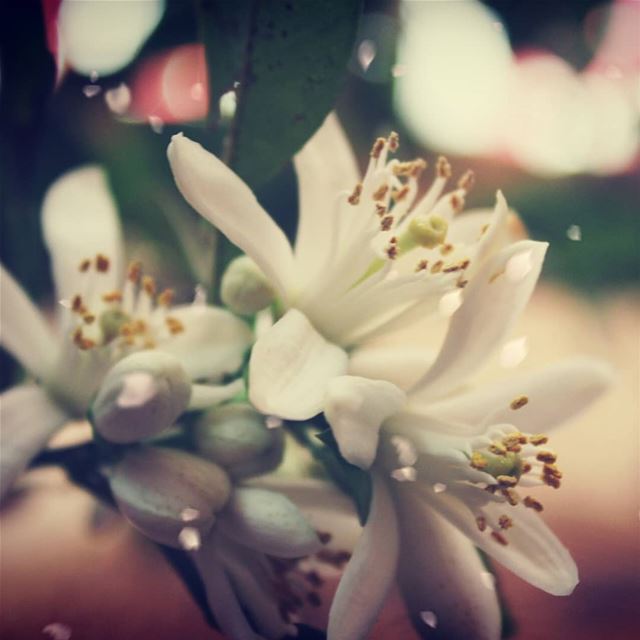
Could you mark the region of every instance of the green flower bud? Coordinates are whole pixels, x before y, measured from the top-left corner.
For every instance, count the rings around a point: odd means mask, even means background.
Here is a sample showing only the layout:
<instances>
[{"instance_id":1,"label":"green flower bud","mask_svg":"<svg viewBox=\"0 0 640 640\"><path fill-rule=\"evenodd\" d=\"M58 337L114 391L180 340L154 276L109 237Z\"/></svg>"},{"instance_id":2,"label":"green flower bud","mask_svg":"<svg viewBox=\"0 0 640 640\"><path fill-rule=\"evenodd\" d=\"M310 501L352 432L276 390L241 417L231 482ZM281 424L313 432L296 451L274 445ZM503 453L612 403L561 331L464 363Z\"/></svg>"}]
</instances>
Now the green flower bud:
<instances>
[{"instance_id":1,"label":"green flower bud","mask_svg":"<svg viewBox=\"0 0 640 640\"><path fill-rule=\"evenodd\" d=\"M242 256L233 260L228 266L221 280L221 300L233 311L242 315L250 315L270 305L275 297L272 287L264 274L256 264L247 256Z\"/></svg>"},{"instance_id":2,"label":"green flower bud","mask_svg":"<svg viewBox=\"0 0 640 640\"><path fill-rule=\"evenodd\" d=\"M197 452L204 457L224 467L233 478L240 478L265 473L277 467L283 456L283 436L282 429L268 429L265 425L264 417L257 413L249 404L231 404L214 409L204 415L196 425L193 433Z\"/></svg>"},{"instance_id":3,"label":"green flower bud","mask_svg":"<svg viewBox=\"0 0 640 640\"><path fill-rule=\"evenodd\" d=\"M221 530L241 544L265 553L279 557L292 558L308 555L317 551L321 544L314 529L294 504L282 494L259 488L247 487L235 490L224 511L220 514L219 523Z\"/></svg>"},{"instance_id":4,"label":"green flower bud","mask_svg":"<svg viewBox=\"0 0 640 640\"><path fill-rule=\"evenodd\" d=\"M118 443L132 443L156 435L173 424L178 417L187 408L191 393L191 383L180 363L174 356L160 351L141 351L127 356L110 369L103 382L92 407L92 414L95 428L105 439Z\"/></svg>"},{"instance_id":5,"label":"green flower bud","mask_svg":"<svg viewBox=\"0 0 640 640\"><path fill-rule=\"evenodd\" d=\"M425 248L433 248L443 243L446 237L448 229L448 224L445 219L437 215L421 216L414 217L410 222L408 231L412 241L415 245L419 245Z\"/></svg>"},{"instance_id":6,"label":"green flower bud","mask_svg":"<svg viewBox=\"0 0 640 640\"><path fill-rule=\"evenodd\" d=\"M180 537L186 530L197 537L205 537L215 522L215 514L221 510L228 500L231 490L230 482L225 472L217 465L181 451L154 447L145 447L140 449L129 451L115 467L110 478L111 489L121 512L137 529L156 542L176 547L185 546Z\"/></svg>"}]
</instances>

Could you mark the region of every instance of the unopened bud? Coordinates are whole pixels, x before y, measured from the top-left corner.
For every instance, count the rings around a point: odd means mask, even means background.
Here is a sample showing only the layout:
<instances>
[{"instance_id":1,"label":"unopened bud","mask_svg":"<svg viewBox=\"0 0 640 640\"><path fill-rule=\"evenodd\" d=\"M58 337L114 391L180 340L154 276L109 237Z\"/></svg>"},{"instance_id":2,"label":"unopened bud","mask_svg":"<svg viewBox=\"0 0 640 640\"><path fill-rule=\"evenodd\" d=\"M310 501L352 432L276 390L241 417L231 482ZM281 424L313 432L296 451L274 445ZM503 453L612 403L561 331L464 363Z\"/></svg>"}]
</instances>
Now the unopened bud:
<instances>
[{"instance_id":1,"label":"unopened bud","mask_svg":"<svg viewBox=\"0 0 640 640\"><path fill-rule=\"evenodd\" d=\"M265 424L265 418L247 404L230 404L215 409L204 415L196 425L194 431L195 446L200 455L224 467L233 478L240 478L265 473L277 467L281 460L283 449L283 434L281 429L269 429Z\"/></svg>"},{"instance_id":2,"label":"unopened bud","mask_svg":"<svg viewBox=\"0 0 640 640\"><path fill-rule=\"evenodd\" d=\"M251 258L247 256L242 256L233 260L228 266L221 280L221 300L233 311L242 315L250 315L268 306L275 298L274 292L269 282L264 274Z\"/></svg>"},{"instance_id":3,"label":"unopened bud","mask_svg":"<svg viewBox=\"0 0 640 640\"><path fill-rule=\"evenodd\" d=\"M184 528L204 538L215 523L215 514L221 510L229 499L231 487L227 474L217 465L181 451L156 447L145 447L130 452L116 465L110 478L111 489L121 512L134 526L154 541L174 547L184 547Z\"/></svg>"},{"instance_id":4,"label":"unopened bud","mask_svg":"<svg viewBox=\"0 0 640 640\"><path fill-rule=\"evenodd\" d=\"M172 425L181 413L187 408L191 393L191 383L186 373L175 356L159 351L142 351L127 356L110 369L99 391L92 407L92 414L95 428L105 439L118 443L132 443L155 435Z\"/></svg>"},{"instance_id":5,"label":"unopened bud","mask_svg":"<svg viewBox=\"0 0 640 640\"><path fill-rule=\"evenodd\" d=\"M314 529L294 504L282 494L260 488L245 487L234 490L225 511L220 514L219 525L221 529L241 544L274 556L292 558L308 555L317 551L320 546L320 542Z\"/></svg>"}]
</instances>

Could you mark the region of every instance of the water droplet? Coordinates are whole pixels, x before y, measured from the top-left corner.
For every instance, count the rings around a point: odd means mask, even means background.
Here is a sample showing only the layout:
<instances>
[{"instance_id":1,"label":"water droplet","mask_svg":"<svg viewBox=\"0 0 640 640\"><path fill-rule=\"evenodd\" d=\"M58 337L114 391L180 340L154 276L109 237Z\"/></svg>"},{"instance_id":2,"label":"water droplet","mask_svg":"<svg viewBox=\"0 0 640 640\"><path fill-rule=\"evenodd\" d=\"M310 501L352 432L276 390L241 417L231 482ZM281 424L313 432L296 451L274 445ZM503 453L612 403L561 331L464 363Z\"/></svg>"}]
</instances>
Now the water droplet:
<instances>
[{"instance_id":1,"label":"water droplet","mask_svg":"<svg viewBox=\"0 0 640 640\"><path fill-rule=\"evenodd\" d=\"M489 589L493 591L495 590L495 577L492 573L484 570L481 574L481 580L484 586Z\"/></svg>"},{"instance_id":2,"label":"water droplet","mask_svg":"<svg viewBox=\"0 0 640 640\"><path fill-rule=\"evenodd\" d=\"M185 522L191 522L199 518L200 514L200 511L194 508L190 507L185 507L187 508L183 509L180 515L180 519Z\"/></svg>"},{"instance_id":3,"label":"water droplet","mask_svg":"<svg viewBox=\"0 0 640 640\"><path fill-rule=\"evenodd\" d=\"M129 108L131 101L131 92L129 88L125 83L121 83L120 85L105 92L105 101L109 110L118 115L123 115Z\"/></svg>"},{"instance_id":4,"label":"water droplet","mask_svg":"<svg viewBox=\"0 0 640 640\"><path fill-rule=\"evenodd\" d=\"M178 541L182 548L187 551L194 551L199 549L201 545L201 538L198 529L191 527L184 527L180 532L178 536Z\"/></svg>"},{"instance_id":5,"label":"water droplet","mask_svg":"<svg viewBox=\"0 0 640 640\"><path fill-rule=\"evenodd\" d=\"M103 89L98 85L92 84L88 84L83 87L82 91L86 98L92 98L99 94Z\"/></svg>"},{"instance_id":6,"label":"water droplet","mask_svg":"<svg viewBox=\"0 0 640 640\"><path fill-rule=\"evenodd\" d=\"M204 86L202 82L197 82L191 86L190 93L190 97L195 101L201 101L205 98L205 93Z\"/></svg>"},{"instance_id":7,"label":"water droplet","mask_svg":"<svg viewBox=\"0 0 640 640\"><path fill-rule=\"evenodd\" d=\"M58 302L58 304L62 306L63 308L68 309L72 308L72 304L70 300L68 299L60 299Z\"/></svg>"},{"instance_id":8,"label":"water droplet","mask_svg":"<svg viewBox=\"0 0 640 640\"><path fill-rule=\"evenodd\" d=\"M417 453L415 447L411 441L404 437L395 435L392 436L390 441L395 448L398 457L398 461L401 466L406 467L414 465L417 460Z\"/></svg>"},{"instance_id":9,"label":"water droplet","mask_svg":"<svg viewBox=\"0 0 640 640\"><path fill-rule=\"evenodd\" d=\"M459 288L442 296L439 303L438 309L440 314L445 317L450 317L455 313L462 304L462 292Z\"/></svg>"},{"instance_id":10,"label":"water droplet","mask_svg":"<svg viewBox=\"0 0 640 640\"><path fill-rule=\"evenodd\" d=\"M268 429L275 429L281 427L283 423L282 419L276 416L267 416L265 419L265 424Z\"/></svg>"},{"instance_id":11,"label":"water droplet","mask_svg":"<svg viewBox=\"0 0 640 640\"><path fill-rule=\"evenodd\" d=\"M520 337L507 342L502 348L500 356L500 362L503 367L508 368L513 368L520 364L525 358L528 352L527 337Z\"/></svg>"},{"instance_id":12,"label":"water droplet","mask_svg":"<svg viewBox=\"0 0 640 640\"><path fill-rule=\"evenodd\" d=\"M438 620L436 614L432 611L421 611L420 616L423 622L428 626L434 629L437 627Z\"/></svg>"},{"instance_id":13,"label":"water droplet","mask_svg":"<svg viewBox=\"0 0 640 640\"><path fill-rule=\"evenodd\" d=\"M364 39L359 45L357 51L357 57L363 71L366 72L376 56L376 46L373 41Z\"/></svg>"},{"instance_id":14,"label":"water droplet","mask_svg":"<svg viewBox=\"0 0 640 640\"><path fill-rule=\"evenodd\" d=\"M116 403L118 407L123 408L140 407L150 400L157 392L156 382L150 373L142 371L135 371L124 375L123 386L117 398Z\"/></svg>"},{"instance_id":15,"label":"water droplet","mask_svg":"<svg viewBox=\"0 0 640 640\"><path fill-rule=\"evenodd\" d=\"M230 120L234 117L237 105L237 97L235 91L228 91L221 96L219 102L219 107L221 118L224 120Z\"/></svg>"},{"instance_id":16,"label":"water droplet","mask_svg":"<svg viewBox=\"0 0 640 640\"><path fill-rule=\"evenodd\" d=\"M153 133L161 134L164 128L164 121L160 117L153 115L148 116L148 121L152 130L155 132Z\"/></svg>"},{"instance_id":17,"label":"water droplet","mask_svg":"<svg viewBox=\"0 0 640 640\"><path fill-rule=\"evenodd\" d=\"M390 474L391 477L399 482L412 482L416 480L417 474L415 467L409 466L404 467L393 470Z\"/></svg>"},{"instance_id":18,"label":"water droplet","mask_svg":"<svg viewBox=\"0 0 640 640\"><path fill-rule=\"evenodd\" d=\"M93 83L96 83L100 76L97 70L92 70L89 77L90 77L90 81Z\"/></svg>"},{"instance_id":19,"label":"water droplet","mask_svg":"<svg viewBox=\"0 0 640 640\"><path fill-rule=\"evenodd\" d=\"M207 298L206 290L204 286L198 283L194 289L194 294L193 305L200 306L205 306Z\"/></svg>"},{"instance_id":20,"label":"water droplet","mask_svg":"<svg viewBox=\"0 0 640 640\"><path fill-rule=\"evenodd\" d=\"M569 239L573 241L581 241L582 237L581 230L580 226L575 224L568 227L566 234Z\"/></svg>"},{"instance_id":21,"label":"water droplet","mask_svg":"<svg viewBox=\"0 0 640 640\"><path fill-rule=\"evenodd\" d=\"M70 640L72 633L71 628L67 625L59 622L55 622L46 625L42 630L42 633L50 636L54 640Z\"/></svg>"},{"instance_id":22,"label":"water droplet","mask_svg":"<svg viewBox=\"0 0 640 640\"><path fill-rule=\"evenodd\" d=\"M435 493L441 493L447 490L447 485L443 483L438 483L433 484L433 489Z\"/></svg>"},{"instance_id":23,"label":"water droplet","mask_svg":"<svg viewBox=\"0 0 640 640\"><path fill-rule=\"evenodd\" d=\"M397 78L406 75L407 71L407 69L406 65L402 64L394 64L391 71L393 77Z\"/></svg>"},{"instance_id":24,"label":"water droplet","mask_svg":"<svg viewBox=\"0 0 640 640\"><path fill-rule=\"evenodd\" d=\"M513 256L508 260L505 268L506 276L510 282L518 282L524 279L531 270L532 268L531 251L525 251Z\"/></svg>"}]
</instances>

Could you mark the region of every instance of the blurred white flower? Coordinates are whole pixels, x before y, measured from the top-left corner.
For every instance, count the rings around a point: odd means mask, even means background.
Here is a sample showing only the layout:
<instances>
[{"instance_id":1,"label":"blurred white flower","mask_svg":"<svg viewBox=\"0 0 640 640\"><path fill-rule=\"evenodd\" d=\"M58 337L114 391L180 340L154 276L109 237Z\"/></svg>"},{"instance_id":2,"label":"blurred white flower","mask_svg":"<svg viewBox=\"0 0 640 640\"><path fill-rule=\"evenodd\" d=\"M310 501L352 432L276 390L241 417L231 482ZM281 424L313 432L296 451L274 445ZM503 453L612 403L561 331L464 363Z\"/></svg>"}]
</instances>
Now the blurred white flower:
<instances>
[{"instance_id":1,"label":"blurred white flower","mask_svg":"<svg viewBox=\"0 0 640 640\"><path fill-rule=\"evenodd\" d=\"M93 397L110 368L121 359L136 350L158 348L176 358L191 380L220 381L223 375L235 372L241 365L244 352L251 342L251 332L244 323L225 310L207 306L182 305L171 308L172 291L168 290L157 293L154 279L142 275L140 265L134 262L123 277L123 250L120 223L103 173L98 167L86 167L64 174L48 191L43 205L42 220L45 240L51 256L58 306L54 331L15 280L2 267L1 274L2 330L0 344L19 361L37 381L19 385L2 394L1 489L3 496L18 475L58 428L71 418L83 418ZM235 395L239 390L237 382L229 385L195 384L191 386L190 407L205 406Z\"/></svg>"},{"instance_id":2,"label":"blurred white flower","mask_svg":"<svg viewBox=\"0 0 640 640\"><path fill-rule=\"evenodd\" d=\"M496 246L509 209L499 192L494 211L482 210L459 215L474 176L464 173L454 191L442 195L452 169L444 158L437 160L435 180L423 198L417 199L418 180L426 165L422 159L402 163L387 157L399 146L396 134L375 141L364 178L360 177L348 143L333 113L294 159L299 182L300 222L294 249L242 180L214 156L182 135L175 135L167 151L176 182L188 202L248 255L267 278L277 298L276 305L284 315L259 338L253 350L250 365L250 399L263 413L301 421L325 410L346 459L365 467L373 460L379 423L402 405L405 396L390 383L347 375L348 357L345 349L437 310L442 295L466 284L468 276Z\"/></svg>"}]
</instances>

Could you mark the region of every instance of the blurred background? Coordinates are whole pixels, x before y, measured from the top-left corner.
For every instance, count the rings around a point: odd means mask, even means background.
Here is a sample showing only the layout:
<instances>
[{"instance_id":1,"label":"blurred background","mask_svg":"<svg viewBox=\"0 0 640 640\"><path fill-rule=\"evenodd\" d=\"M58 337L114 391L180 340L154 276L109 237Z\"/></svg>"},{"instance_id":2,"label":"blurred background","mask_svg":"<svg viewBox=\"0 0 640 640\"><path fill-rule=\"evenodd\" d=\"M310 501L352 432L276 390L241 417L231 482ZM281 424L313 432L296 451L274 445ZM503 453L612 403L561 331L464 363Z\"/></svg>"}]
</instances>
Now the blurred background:
<instances>
[{"instance_id":1,"label":"blurred background","mask_svg":"<svg viewBox=\"0 0 640 640\"><path fill-rule=\"evenodd\" d=\"M478 179L466 207L489 206L500 187L532 237L551 242L542 283L518 332L528 347L523 369L576 353L598 354L618 370L615 390L554 439L567 476L566 489L546 499L548 520L573 552L581 569L582 581L572 598L552 598L500 571L500 578L514 621L512 637L524 640L559 638L629 639L640 632L637 605L640 596L639 469L640 226L638 200L640 185L640 1L565 0L365 1L337 97L337 110L362 164L373 139L392 130L400 132L400 159L446 154L458 175L471 167ZM88 162L105 166L125 226L131 255L139 255L187 299L196 284L210 285L215 238L175 190L164 152L172 134L183 130L216 152L235 107L233 91L220 99L221 126L208 126L210 85L216 70L207 67L199 12L206 3L148 0L105 1L47 0L3 3L1 31L2 211L0 243L3 263L36 299L53 305L50 275L39 224L40 206L47 187L65 171ZM95 505L59 479L37 472L25 486L32 489L3 509L2 564L3 638L34 638L46 624L62 619L91 638L176 637L182 628L204 633L182 588L138 538L117 524L94 528ZM296 224L296 181L290 163L274 162L262 178L251 181L262 204L293 237ZM149 596L116 637L100 627L108 615L134 601L145 588ZM177 603L171 627L160 612L155 622L142 622L168 597ZM383 639L403 616L397 603L375 631ZM3 352L1 382L3 389L22 375ZM53 583L64 585L64 596L51 590Z\"/></svg>"}]
</instances>

